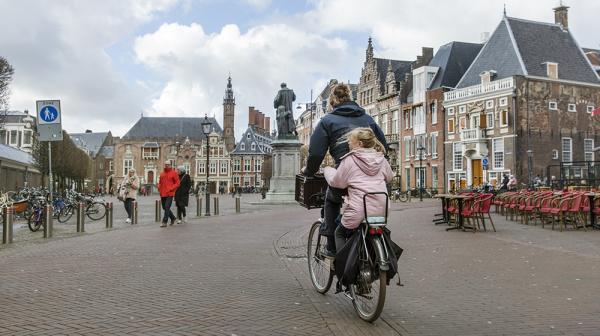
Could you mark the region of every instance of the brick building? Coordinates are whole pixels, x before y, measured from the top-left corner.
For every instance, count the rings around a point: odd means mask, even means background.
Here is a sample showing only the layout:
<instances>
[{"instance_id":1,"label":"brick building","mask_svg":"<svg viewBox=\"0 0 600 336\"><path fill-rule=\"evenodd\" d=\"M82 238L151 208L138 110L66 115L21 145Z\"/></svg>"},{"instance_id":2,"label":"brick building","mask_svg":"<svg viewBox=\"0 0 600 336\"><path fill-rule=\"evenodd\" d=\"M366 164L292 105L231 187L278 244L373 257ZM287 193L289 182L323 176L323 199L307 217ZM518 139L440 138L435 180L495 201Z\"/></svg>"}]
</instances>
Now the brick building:
<instances>
[{"instance_id":1,"label":"brick building","mask_svg":"<svg viewBox=\"0 0 600 336\"><path fill-rule=\"evenodd\" d=\"M496 29L458 84L457 89L444 94L447 137L445 148L445 159L448 189L454 189L480 186L486 182L498 186L504 173L514 174L519 182L530 183L533 176L547 177L547 166L574 166L565 172L564 178L583 179L590 173L589 168L573 165L572 161L594 161L594 150L600 131L600 123L592 118L591 112L600 104L600 78L568 28L568 6L555 7L555 23L536 22L504 16Z\"/></svg>"},{"instance_id":2,"label":"brick building","mask_svg":"<svg viewBox=\"0 0 600 336\"><path fill-rule=\"evenodd\" d=\"M249 107L249 122L248 127L231 153L232 177L232 187L251 187L260 188L267 182L269 174L265 175L263 170L263 166L266 160L270 158L272 150L271 146L272 138L270 127L270 117L266 117L263 113L253 107Z\"/></svg>"},{"instance_id":3,"label":"brick building","mask_svg":"<svg viewBox=\"0 0 600 336\"><path fill-rule=\"evenodd\" d=\"M445 135L444 128L443 93L456 85L481 48L481 44L458 42L451 42L440 47L433 58L429 60L424 56L416 63L412 72L412 90L407 99L407 103L402 105L402 123L400 129L402 144L400 161L402 166L403 183L400 187L404 190L421 187L440 191L444 190L444 145ZM418 149L422 147L422 152Z\"/></svg>"},{"instance_id":4,"label":"brick building","mask_svg":"<svg viewBox=\"0 0 600 336\"><path fill-rule=\"evenodd\" d=\"M113 160L114 144L114 140L111 132L97 132L95 133L87 129L85 133L76 133L70 134L71 139L77 147L85 151L91 159L91 163L89 169L86 188L90 190L110 191L111 182L109 178L112 173L111 169L115 163L111 163Z\"/></svg>"}]
</instances>

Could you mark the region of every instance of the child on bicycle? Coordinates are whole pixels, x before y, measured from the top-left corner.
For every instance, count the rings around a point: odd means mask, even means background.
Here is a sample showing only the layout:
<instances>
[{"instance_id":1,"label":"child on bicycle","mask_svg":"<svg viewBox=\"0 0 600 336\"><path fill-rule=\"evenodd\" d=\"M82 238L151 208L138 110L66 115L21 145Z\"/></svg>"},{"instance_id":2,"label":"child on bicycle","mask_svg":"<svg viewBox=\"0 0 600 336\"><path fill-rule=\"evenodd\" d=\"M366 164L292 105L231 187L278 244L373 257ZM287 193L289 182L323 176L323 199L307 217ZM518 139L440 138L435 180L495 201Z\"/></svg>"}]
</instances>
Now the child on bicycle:
<instances>
[{"instance_id":1,"label":"child on bicycle","mask_svg":"<svg viewBox=\"0 0 600 336\"><path fill-rule=\"evenodd\" d=\"M381 192L387 192L386 182L391 182L393 173L390 165L384 157L385 149L381 142L376 137L371 128L357 128L345 134L351 151L344 156L338 168L324 167L324 176L330 186L342 189L348 188L348 193L345 197L341 212L341 225L338 225L335 231L335 242L337 252L341 249L352 232L358 227L365 217L363 201L363 197L366 193ZM366 196L366 208L369 216L381 216L385 214L386 196L382 194Z\"/></svg>"}]
</instances>

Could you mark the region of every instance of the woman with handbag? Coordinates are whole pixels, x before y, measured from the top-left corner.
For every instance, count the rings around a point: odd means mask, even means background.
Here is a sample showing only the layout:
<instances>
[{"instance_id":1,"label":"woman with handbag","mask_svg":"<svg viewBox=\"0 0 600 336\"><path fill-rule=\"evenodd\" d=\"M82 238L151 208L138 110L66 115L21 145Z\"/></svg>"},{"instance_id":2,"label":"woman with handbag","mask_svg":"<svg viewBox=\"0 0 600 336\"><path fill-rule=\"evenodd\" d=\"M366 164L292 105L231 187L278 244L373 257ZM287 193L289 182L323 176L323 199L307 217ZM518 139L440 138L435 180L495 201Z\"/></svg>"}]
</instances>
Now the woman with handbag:
<instances>
[{"instance_id":1,"label":"woman with handbag","mask_svg":"<svg viewBox=\"0 0 600 336\"><path fill-rule=\"evenodd\" d=\"M184 166L181 166L177 168L179 176L180 184L175 193L175 202L177 210L177 224L186 223L186 207L188 206L190 190L192 187L191 177L187 173Z\"/></svg>"},{"instance_id":2,"label":"woman with handbag","mask_svg":"<svg viewBox=\"0 0 600 336\"><path fill-rule=\"evenodd\" d=\"M132 223L133 206L133 202L136 200L137 192L139 188L139 179L135 173L135 169L130 168L127 175L123 181L120 188L119 193L119 199L123 201L128 217L126 220L126 223Z\"/></svg>"}]
</instances>

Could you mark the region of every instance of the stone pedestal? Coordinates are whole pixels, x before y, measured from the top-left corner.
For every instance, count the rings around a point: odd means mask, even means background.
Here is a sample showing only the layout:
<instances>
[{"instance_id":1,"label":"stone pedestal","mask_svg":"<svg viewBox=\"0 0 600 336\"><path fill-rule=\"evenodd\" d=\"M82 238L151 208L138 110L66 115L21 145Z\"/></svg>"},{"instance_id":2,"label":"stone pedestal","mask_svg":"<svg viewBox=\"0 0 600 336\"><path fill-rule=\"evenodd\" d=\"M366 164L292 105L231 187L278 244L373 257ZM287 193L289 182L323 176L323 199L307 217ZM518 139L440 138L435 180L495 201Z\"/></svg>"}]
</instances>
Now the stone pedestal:
<instances>
[{"instance_id":1,"label":"stone pedestal","mask_svg":"<svg viewBox=\"0 0 600 336\"><path fill-rule=\"evenodd\" d=\"M266 196L264 203L279 204L295 203L295 176L299 173L301 168L300 151L301 143L296 139L277 139L271 143L272 149L272 176L270 182L270 189Z\"/></svg>"}]
</instances>

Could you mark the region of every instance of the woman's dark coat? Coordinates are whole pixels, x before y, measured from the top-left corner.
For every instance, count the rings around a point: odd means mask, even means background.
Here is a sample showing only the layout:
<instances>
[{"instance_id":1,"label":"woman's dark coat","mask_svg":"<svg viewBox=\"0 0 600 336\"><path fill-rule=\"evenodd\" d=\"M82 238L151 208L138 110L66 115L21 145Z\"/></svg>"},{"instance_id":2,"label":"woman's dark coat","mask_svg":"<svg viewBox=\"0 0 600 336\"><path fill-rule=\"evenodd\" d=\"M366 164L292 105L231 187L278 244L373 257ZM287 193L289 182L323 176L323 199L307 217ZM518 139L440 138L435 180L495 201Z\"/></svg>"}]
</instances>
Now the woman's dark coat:
<instances>
[{"instance_id":1,"label":"woman's dark coat","mask_svg":"<svg viewBox=\"0 0 600 336\"><path fill-rule=\"evenodd\" d=\"M191 180L189 174L185 173L179 175L180 181L180 185L176 191L175 196L175 201L177 206L188 206L190 189L191 187Z\"/></svg>"}]
</instances>

